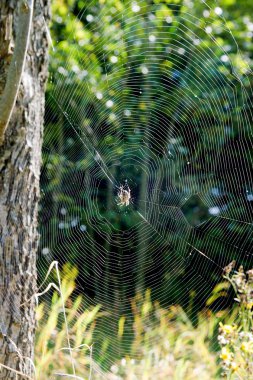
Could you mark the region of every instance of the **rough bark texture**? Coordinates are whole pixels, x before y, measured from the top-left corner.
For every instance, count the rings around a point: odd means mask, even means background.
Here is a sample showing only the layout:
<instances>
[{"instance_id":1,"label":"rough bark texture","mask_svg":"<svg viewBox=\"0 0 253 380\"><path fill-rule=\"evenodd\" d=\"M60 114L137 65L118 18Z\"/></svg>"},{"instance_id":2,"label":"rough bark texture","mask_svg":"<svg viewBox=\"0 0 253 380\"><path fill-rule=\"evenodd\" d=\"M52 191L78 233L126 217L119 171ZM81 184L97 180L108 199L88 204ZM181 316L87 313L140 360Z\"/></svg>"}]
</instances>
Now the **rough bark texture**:
<instances>
[{"instance_id":1,"label":"rough bark texture","mask_svg":"<svg viewBox=\"0 0 253 380\"><path fill-rule=\"evenodd\" d=\"M31 376L34 372L29 358L33 359L34 334L35 330L35 305L34 298L26 303L36 291L36 253L38 244L37 221L37 215L39 195L39 181L41 158L42 131L44 111L44 94L47 75L47 33L45 23L49 16L48 0L35 0L35 6L30 41L18 96L12 116L5 135L4 145L0 146L0 363ZM15 46L15 34L17 30L18 14L18 0L0 0L0 97L2 93L6 79L7 72ZM13 379L24 378L5 368L0 369L0 379Z\"/></svg>"}]
</instances>

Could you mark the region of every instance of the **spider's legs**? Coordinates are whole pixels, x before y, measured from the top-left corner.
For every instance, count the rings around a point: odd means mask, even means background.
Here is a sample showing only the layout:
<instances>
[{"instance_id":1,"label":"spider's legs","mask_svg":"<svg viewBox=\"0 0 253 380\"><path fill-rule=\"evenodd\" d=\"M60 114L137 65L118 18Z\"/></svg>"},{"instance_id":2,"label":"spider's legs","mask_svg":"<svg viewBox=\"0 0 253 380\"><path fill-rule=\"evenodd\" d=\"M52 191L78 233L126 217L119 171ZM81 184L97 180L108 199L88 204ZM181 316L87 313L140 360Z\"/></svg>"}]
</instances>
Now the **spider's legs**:
<instances>
[{"instance_id":1,"label":"spider's legs","mask_svg":"<svg viewBox=\"0 0 253 380\"><path fill-rule=\"evenodd\" d=\"M123 186L120 186L119 189L118 196L120 197L122 195L123 191Z\"/></svg>"}]
</instances>

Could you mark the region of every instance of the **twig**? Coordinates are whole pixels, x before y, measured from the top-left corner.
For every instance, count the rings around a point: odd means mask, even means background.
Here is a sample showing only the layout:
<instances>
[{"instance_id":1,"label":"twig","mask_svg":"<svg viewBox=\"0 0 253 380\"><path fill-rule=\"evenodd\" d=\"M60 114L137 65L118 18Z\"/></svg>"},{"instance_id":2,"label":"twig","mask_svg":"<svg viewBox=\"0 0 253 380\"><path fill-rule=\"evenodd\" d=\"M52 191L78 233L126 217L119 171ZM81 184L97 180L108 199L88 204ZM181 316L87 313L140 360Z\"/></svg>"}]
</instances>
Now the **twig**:
<instances>
[{"instance_id":1,"label":"twig","mask_svg":"<svg viewBox=\"0 0 253 380\"><path fill-rule=\"evenodd\" d=\"M33 370L34 370L35 380L36 380L36 369L34 363L30 357L22 356L20 349L18 349L17 345L15 343L10 337L6 336L6 338L10 341L18 355L18 356L23 364L26 366L25 361L26 360L28 360L32 366Z\"/></svg>"},{"instance_id":2,"label":"twig","mask_svg":"<svg viewBox=\"0 0 253 380\"><path fill-rule=\"evenodd\" d=\"M14 369L1 363L0 362L0 367L2 367L8 369L8 370L13 372L26 378L30 380L34 380L35 379L31 377L27 375L26 375L21 372Z\"/></svg>"},{"instance_id":3,"label":"twig","mask_svg":"<svg viewBox=\"0 0 253 380\"><path fill-rule=\"evenodd\" d=\"M40 286L39 285L38 291L42 288L50 274L51 274L53 268L57 266L57 261L53 261L50 265L45 277L43 281ZM37 298L39 296L44 294L45 293L45 289L42 293L37 293L33 294L30 298L20 305L20 307L22 307L32 300L35 296ZM46 290L49 290L49 286L51 287L55 287L56 289L56 285L52 283L50 283ZM57 287L57 289L59 292L60 293L59 289Z\"/></svg>"},{"instance_id":4,"label":"twig","mask_svg":"<svg viewBox=\"0 0 253 380\"><path fill-rule=\"evenodd\" d=\"M91 344L90 353L90 367L89 376L89 380L93 379L92 378L92 368L93 370L92 361L93 361L92 358L92 350L93 348Z\"/></svg>"},{"instance_id":5,"label":"twig","mask_svg":"<svg viewBox=\"0 0 253 380\"><path fill-rule=\"evenodd\" d=\"M67 377L79 380L84 380L83 378L75 375L73 375L62 373L55 372L54 375L58 376Z\"/></svg>"},{"instance_id":6,"label":"twig","mask_svg":"<svg viewBox=\"0 0 253 380\"><path fill-rule=\"evenodd\" d=\"M38 292L32 296L29 300L25 301L21 306L25 305L28 302L35 296L37 300L39 296L40 296L46 293L52 287L56 289L59 292L62 304L62 308L63 312L64 320L66 331L68 347L64 347L64 349L69 351L72 367L73 375L68 375L75 378L75 375L76 377L74 360L72 352L73 350L71 347L70 341L70 337L66 312L64 301L63 293L62 291L61 280L57 261L53 261L50 265L50 266L42 283L38 289L39 290L42 288L53 269L54 268L55 268L59 287L53 283L50 283L46 288L46 289L39 293ZM61 376L66 376L66 374L61 374Z\"/></svg>"},{"instance_id":7,"label":"twig","mask_svg":"<svg viewBox=\"0 0 253 380\"><path fill-rule=\"evenodd\" d=\"M57 277L60 291L60 296L61 296L63 312L65 325L66 330L67 340L69 350L71 361L73 373L74 377L75 375L76 377L75 368L72 351L70 341L70 336L69 332L67 319L65 307L63 295L61 284L61 280L58 266L58 262L57 261L55 265Z\"/></svg>"},{"instance_id":8,"label":"twig","mask_svg":"<svg viewBox=\"0 0 253 380\"><path fill-rule=\"evenodd\" d=\"M32 21L33 10L34 4L34 0L22 0L20 6L19 14L17 35L15 43L15 47L12 59L8 70L6 82L4 90L0 99L0 145L3 141L5 132L11 117L16 100L18 92L25 63L29 40Z\"/></svg>"}]
</instances>

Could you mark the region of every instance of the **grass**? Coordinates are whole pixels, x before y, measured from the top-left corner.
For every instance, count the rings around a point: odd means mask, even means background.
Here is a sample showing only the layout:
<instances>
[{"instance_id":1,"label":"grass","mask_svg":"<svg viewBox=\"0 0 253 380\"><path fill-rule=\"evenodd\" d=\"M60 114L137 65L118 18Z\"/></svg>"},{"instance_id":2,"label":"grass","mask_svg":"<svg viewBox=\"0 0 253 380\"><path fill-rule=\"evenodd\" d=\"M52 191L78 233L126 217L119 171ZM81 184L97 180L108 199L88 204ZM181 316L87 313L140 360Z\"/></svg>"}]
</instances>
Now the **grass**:
<instances>
[{"instance_id":1,"label":"grass","mask_svg":"<svg viewBox=\"0 0 253 380\"><path fill-rule=\"evenodd\" d=\"M111 358L112 362L108 372L102 371L93 355L93 342L99 340L99 328L109 316L98 306L88 309L84 307L84 300L82 296L73 297L77 270L72 268L72 278L67 277L63 270L61 285L61 293L54 291L50 304L44 301L38 306L37 313L38 324L36 342L36 360L37 378L42 380L65 377L78 379L139 380L181 380L191 380L195 379L210 380L223 378L232 379L250 379L252 371L250 358L253 347L250 342L252 330L252 312L250 307L252 288L252 283L250 275L244 273L242 268L237 272L226 273L225 281L215 287L207 303L207 307L198 314L196 323L192 323L186 311L180 305L174 305L165 310L156 302L152 303L150 289L144 295L138 294L131 301L133 318L131 329L133 333L129 353L118 360ZM102 342L102 334L97 358L108 358L109 347L115 344L115 339L122 340L126 331L126 317L122 316L118 323L118 336L108 336L106 340ZM232 285L237 295L235 305L229 310L214 312L210 310L211 305L221 297L227 296L229 289ZM68 345L68 336L72 350ZM63 310L67 316L64 320Z\"/></svg>"}]
</instances>

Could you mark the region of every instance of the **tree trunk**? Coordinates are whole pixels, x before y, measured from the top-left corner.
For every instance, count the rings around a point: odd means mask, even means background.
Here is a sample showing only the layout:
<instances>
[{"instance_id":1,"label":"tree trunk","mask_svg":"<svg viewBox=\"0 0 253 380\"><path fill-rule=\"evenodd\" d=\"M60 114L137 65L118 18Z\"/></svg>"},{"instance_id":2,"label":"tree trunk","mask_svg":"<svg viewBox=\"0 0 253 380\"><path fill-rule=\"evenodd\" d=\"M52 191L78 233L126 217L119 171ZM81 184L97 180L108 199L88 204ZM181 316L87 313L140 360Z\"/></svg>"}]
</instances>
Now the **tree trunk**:
<instances>
[{"instance_id":1,"label":"tree trunk","mask_svg":"<svg viewBox=\"0 0 253 380\"><path fill-rule=\"evenodd\" d=\"M23 379L33 375L33 368L32 364L34 348L35 318L35 300L33 296L36 292L36 255L38 244L37 219L39 192L39 182L41 159L42 132L44 109L44 94L47 75L47 32L45 19L49 18L49 11L48 0L36 0L34 9L32 26L26 60L16 103L5 136L4 142L0 147L0 379ZM0 0L0 97L3 92L8 70L15 46L15 40L17 33L20 0ZM21 372L27 376L19 376L15 371Z\"/></svg>"}]
</instances>

